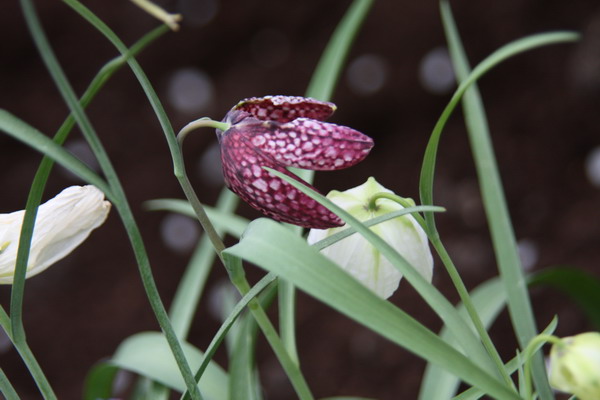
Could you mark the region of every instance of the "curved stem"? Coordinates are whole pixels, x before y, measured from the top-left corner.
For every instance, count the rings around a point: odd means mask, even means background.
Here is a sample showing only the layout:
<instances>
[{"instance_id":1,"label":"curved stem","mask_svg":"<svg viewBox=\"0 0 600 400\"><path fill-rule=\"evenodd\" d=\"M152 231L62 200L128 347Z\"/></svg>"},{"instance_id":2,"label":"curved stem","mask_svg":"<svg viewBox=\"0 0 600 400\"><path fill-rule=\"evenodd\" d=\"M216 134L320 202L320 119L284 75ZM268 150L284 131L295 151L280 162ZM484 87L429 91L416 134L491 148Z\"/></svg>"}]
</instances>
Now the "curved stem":
<instances>
[{"instance_id":1,"label":"curved stem","mask_svg":"<svg viewBox=\"0 0 600 400\"><path fill-rule=\"evenodd\" d=\"M193 209L200 224L210 240L220 260L224 263L221 253L225 248L223 241L219 234L214 227L195 192L187 175L184 163L182 162L179 168L176 169L175 174L185 195ZM178 153L182 154L183 148L183 142L186 136L193 130L203 127L214 127L218 128L223 127L223 124L206 118L202 118L188 124L177 134L177 138L180 148Z\"/></svg>"},{"instance_id":2,"label":"curved stem","mask_svg":"<svg viewBox=\"0 0 600 400\"><path fill-rule=\"evenodd\" d=\"M459 274L451 258L441 240L438 232L434 224L431 230L424 218L419 213L413 213L412 215L428 235L430 241L438 254L462 301L483 345L496 366L500 375L508 386L514 387L514 384L504 367L504 364L486 329L477 312L466 287ZM380 192L371 197L369 203L369 208L375 208L377 200L382 198L394 201L406 208L415 206L412 201L392 193L384 192Z\"/></svg>"},{"instance_id":3,"label":"curved stem","mask_svg":"<svg viewBox=\"0 0 600 400\"><path fill-rule=\"evenodd\" d=\"M189 133L197 129L207 127L219 129L224 132L229 129L231 125L227 123L215 121L207 117L204 117L193 121L189 123L182 128L177 135L177 139L181 148L183 142Z\"/></svg>"}]
</instances>

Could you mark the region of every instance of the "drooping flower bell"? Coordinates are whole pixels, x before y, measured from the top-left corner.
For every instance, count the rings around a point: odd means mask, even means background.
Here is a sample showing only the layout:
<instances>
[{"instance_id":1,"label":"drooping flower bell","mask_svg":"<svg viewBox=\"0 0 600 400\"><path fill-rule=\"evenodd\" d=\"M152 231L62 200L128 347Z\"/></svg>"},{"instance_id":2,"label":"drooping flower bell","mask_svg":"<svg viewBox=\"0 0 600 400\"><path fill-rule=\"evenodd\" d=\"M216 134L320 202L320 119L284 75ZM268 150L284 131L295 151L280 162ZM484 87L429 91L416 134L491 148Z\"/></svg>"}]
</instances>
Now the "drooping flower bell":
<instances>
[{"instance_id":1,"label":"drooping flower bell","mask_svg":"<svg viewBox=\"0 0 600 400\"><path fill-rule=\"evenodd\" d=\"M391 296L398 287L403 274L396 268L374 247L358 233L354 234L335 243L320 252L333 261L350 274L357 280L381 297L385 299ZM433 259L428 243L426 233L411 215L405 215L374 225L370 229L381 237L401 255L428 281L432 280ZM362 222L392 212L405 208L396 202L385 198L378 198L374 203L372 199L375 194L392 192L381 185L372 176L365 183L357 187L341 192L332 190L326 197ZM324 230L318 229L311 229L307 239L309 244L313 244L344 229L343 227Z\"/></svg>"},{"instance_id":2,"label":"drooping flower bell","mask_svg":"<svg viewBox=\"0 0 600 400\"><path fill-rule=\"evenodd\" d=\"M220 144L224 176L227 186L249 204L273 219L309 228L326 228L344 225L342 221L334 214L286 182L272 175L261 167L269 167L281 172L310 187L308 183L286 169L290 167L314 170L336 170L350 167L363 160L374 145L371 138L351 128L324 122L335 110L335 104L302 97L269 96L243 100L229 111L223 122L230 124L226 131L216 129Z\"/></svg>"},{"instance_id":3,"label":"drooping flower bell","mask_svg":"<svg viewBox=\"0 0 600 400\"><path fill-rule=\"evenodd\" d=\"M104 200L104 193L94 186L72 186L65 189L55 197L40 206L36 217L26 275L27 279L41 272L70 253L88 237L91 232L105 221L111 207L111 203ZM21 210L14 212L0 215L0 284L12 284L14 275L20 234L25 211Z\"/></svg>"},{"instance_id":4,"label":"drooping flower bell","mask_svg":"<svg viewBox=\"0 0 600 400\"><path fill-rule=\"evenodd\" d=\"M580 400L595 400L600 399L600 333L596 332L587 332L575 336L562 338L557 341L551 348L550 356L549 381L552 387L561 391L573 394Z\"/></svg>"}]
</instances>

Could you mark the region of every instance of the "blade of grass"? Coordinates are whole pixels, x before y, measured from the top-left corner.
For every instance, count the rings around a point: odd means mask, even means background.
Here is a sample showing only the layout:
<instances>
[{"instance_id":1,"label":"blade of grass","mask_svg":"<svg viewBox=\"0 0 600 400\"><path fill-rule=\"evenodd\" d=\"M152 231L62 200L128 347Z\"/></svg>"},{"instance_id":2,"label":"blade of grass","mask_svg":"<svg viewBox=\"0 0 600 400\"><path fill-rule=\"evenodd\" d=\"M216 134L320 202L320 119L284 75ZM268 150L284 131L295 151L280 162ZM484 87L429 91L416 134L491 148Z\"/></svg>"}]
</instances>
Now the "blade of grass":
<instances>
[{"instance_id":1,"label":"blade of grass","mask_svg":"<svg viewBox=\"0 0 600 400\"><path fill-rule=\"evenodd\" d=\"M99 163L114 194L113 203L120 215L132 245L139 269L141 278L150 303L159 324L165 335L186 383L196 398L201 400L201 396L193 376L178 339L174 333L165 309L153 278L149 260L138 228L117 175L107 155L90 122L78 101L74 91L64 73L49 44L31 0L20 0L21 5L27 25L42 58L51 76L72 113ZM125 45L122 54L128 53ZM130 58L129 63L135 58Z\"/></svg>"},{"instance_id":2,"label":"blade of grass","mask_svg":"<svg viewBox=\"0 0 600 400\"><path fill-rule=\"evenodd\" d=\"M515 238L490 137L489 129L481 97L473 78L480 66L504 49L507 58L519 51L527 50L530 46L537 47L544 45L575 40L577 36L571 33L559 33L539 35L521 40L504 47L485 60L473 72L472 73L447 1L441 0L440 6L453 63L461 87L465 87L463 101L465 120L478 175L485 210L491 233L499 270L507 295L509 313L520 345L524 348L536 334L537 329L518 252ZM534 381L541 399L553 399L554 395L548 383L541 353L534 357L533 370ZM529 46L517 46L522 44L529 40ZM501 61L500 57L490 68ZM470 80L470 86L462 85Z\"/></svg>"}]
</instances>

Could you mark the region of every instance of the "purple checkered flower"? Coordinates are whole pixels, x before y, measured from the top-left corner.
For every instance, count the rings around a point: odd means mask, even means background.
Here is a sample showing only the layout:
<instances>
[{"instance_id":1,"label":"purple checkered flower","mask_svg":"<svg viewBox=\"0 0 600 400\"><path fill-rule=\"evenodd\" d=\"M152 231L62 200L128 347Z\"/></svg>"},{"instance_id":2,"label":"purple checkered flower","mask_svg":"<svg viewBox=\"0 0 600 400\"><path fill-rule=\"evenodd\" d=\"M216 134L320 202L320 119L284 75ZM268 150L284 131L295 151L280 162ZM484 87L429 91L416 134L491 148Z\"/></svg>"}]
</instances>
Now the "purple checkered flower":
<instances>
[{"instance_id":1,"label":"purple checkered flower","mask_svg":"<svg viewBox=\"0 0 600 400\"><path fill-rule=\"evenodd\" d=\"M308 183L286 169L290 167L314 170L336 170L350 167L363 160L374 145L371 138L348 127L322 122L336 110L335 104L302 97L268 96L243 100L230 110L223 121L231 126L225 131L217 130L219 140L225 181L228 187L250 205L273 219L308 228L324 229L344 225L338 217L312 199L262 168L267 167L277 170L310 187Z\"/></svg>"}]
</instances>

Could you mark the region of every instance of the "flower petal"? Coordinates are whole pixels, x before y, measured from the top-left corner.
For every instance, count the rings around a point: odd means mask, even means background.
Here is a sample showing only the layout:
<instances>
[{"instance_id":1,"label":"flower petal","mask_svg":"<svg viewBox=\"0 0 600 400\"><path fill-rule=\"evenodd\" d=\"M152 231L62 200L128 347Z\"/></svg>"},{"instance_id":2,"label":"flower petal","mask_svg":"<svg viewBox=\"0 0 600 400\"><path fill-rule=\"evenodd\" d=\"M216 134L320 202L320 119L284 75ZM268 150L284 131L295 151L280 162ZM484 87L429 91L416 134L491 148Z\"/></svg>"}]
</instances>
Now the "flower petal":
<instances>
[{"instance_id":1,"label":"flower petal","mask_svg":"<svg viewBox=\"0 0 600 400\"><path fill-rule=\"evenodd\" d=\"M316 189L297 176L288 171L267 155L260 152L252 145L242 132L235 129L229 129L221 140L221 150L223 169L225 181L228 187L246 202L266 215L276 220L289 223L308 228L315 228L322 229L339 226L344 224L338 217L327 209L286 182L274 176L262 168L266 166L277 170L316 190Z\"/></svg>"},{"instance_id":2,"label":"flower petal","mask_svg":"<svg viewBox=\"0 0 600 400\"><path fill-rule=\"evenodd\" d=\"M303 118L299 118L293 121L283 124L273 122L251 123L242 123L233 128L249 139L251 145L274 160L281 165L313 170L336 170L350 167L362 161L368 154L373 146L373 139L349 127Z\"/></svg>"},{"instance_id":3,"label":"flower petal","mask_svg":"<svg viewBox=\"0 0 600 400\"><path fill-rule=\"evenodd\" d=\"M275 121L281 123L289 122L297 118L309 118L322 121L332 115L336 108L333 103L323 102L310 98L295 96L267 96L259 98L255 97L242 100L231 111L237 110L248 112L258 119L265 121Z\"/></svg>"}]
</instances>

